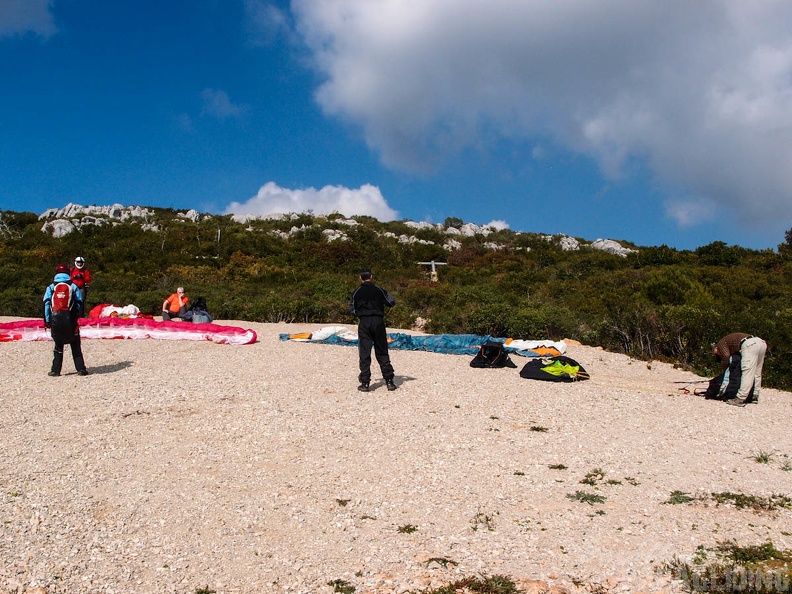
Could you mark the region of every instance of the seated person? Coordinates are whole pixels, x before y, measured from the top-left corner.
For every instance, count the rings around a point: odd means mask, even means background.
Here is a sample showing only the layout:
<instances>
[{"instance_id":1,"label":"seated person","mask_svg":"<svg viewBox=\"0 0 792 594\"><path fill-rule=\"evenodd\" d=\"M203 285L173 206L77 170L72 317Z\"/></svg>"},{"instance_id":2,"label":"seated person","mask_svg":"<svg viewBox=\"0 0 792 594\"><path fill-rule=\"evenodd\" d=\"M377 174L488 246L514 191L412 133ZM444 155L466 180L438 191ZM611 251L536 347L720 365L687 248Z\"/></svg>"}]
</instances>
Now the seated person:
<instances>
[{"instance_id":1,"label":"seated person","mask_svg":"<svg viewBox=\"0 0 792 594\"><path fill-rule=\"evenodd\" d=\"M187 311L187 304L189 300L184 291L183 287L178 287L176 292L164 300L162 307L162 317L163 321L174 319L183 319Z\"/></svg>"}]
</instances>

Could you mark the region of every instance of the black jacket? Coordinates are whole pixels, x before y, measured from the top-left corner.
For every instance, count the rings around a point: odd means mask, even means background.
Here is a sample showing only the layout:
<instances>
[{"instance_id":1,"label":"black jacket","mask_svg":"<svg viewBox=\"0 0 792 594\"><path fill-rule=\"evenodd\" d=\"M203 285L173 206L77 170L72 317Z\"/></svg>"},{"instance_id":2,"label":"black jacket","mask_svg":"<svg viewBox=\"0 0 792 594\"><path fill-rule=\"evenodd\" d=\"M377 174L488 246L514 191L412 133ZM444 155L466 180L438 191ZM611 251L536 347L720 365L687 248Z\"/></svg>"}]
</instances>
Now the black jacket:
<instances>
[{"instance_id":1,"label":"black jacket","mask_svg":"<svg viewBox=\"0 0 792 594\"><path fill-rule=\"evenodd\" d=\"M396 303L392 296L385 290L376 286L370 281L365 281L351 294L349 310L355 317L375 316L384 317L385 307L393 307Z\"/></svg>"}]
</instances>

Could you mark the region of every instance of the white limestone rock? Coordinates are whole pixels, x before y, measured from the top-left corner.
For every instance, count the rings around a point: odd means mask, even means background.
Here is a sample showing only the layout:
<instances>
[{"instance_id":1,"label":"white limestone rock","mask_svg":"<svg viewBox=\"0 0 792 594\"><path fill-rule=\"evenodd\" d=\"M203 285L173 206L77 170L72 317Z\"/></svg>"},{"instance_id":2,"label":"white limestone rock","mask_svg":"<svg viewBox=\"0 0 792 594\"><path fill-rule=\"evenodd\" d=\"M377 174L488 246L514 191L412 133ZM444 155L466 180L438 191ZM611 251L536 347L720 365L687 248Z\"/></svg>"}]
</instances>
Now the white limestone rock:
<instances>
[{"instance_id":1,"label":"white limestone rock","mask_svg":"<svg viewBox=\"0 0 792 594\"><path fill-rule=\"evenodd\" d=\"M60 238L76 230L76 228L71 221L63 219L57 219L52 221L48 221L42 228L43 232L51 234L55 238Z\"/></svg>"},{"instance_id":2,"label":"white limestone rock","mask_svg":"<svg viewBox=\"0 0 792 594\"><path fill-rule=\"evenodd\" d=\"M607 239L606 240L598 239L591 244L591 248L603 251L623 257L627 257L631 253L637 253L637 251L623 246L616 241Z\"/></svg>"}]
</instances>

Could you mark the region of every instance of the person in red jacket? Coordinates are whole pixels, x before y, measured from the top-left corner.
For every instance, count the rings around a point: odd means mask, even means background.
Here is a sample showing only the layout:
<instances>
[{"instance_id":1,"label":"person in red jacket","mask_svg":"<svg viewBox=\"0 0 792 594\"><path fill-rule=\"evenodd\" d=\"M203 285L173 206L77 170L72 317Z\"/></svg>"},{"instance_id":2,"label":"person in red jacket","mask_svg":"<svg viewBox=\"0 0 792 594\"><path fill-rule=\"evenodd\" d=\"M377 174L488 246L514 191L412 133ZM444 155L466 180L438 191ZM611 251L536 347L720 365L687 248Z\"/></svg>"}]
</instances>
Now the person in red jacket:
<instances>
[{"instance_id":1,"label":"person in red jacket","mask_svg":"<svg viewBox=\"0 0 792 594\"><path fill-rule=\"evenodd\" d=\"M71 280L80 289L83 310L80 315L84 316L87 302L87 292L91 279L91 272L87 269L85 260L82 256L78 256L75 260L75 265L70 271Z\"/></svg>"},{"instance_id":2,"label":"person in red jacket","mask_svg":"<svg viewBox=\"0 0 792 594\"><path fill-rule=\"evenodd\" d=\"M187 310L187 305L189 300L186 295L183 287L178 287L176 292L164 300L162 307L162 319L165 321L177 318L182 319Z\"/></svg>"}]
</instances>

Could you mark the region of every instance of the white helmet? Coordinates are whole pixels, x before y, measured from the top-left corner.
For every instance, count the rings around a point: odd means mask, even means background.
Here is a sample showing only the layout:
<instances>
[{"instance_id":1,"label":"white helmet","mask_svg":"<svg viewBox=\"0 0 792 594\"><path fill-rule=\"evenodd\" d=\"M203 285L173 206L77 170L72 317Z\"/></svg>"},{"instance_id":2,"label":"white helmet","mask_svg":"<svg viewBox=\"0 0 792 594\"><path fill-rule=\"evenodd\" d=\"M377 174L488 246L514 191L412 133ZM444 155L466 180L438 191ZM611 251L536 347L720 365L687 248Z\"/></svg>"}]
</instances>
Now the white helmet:
<instances>
[{"instance_id":1,"label":"white helmet","mask_svg":"<svg viewBox=\"0 0 792 594\"><path fill-rule=\"evenodd\" d=\"M75 260L75 265L78 269L82 269L85 265L85 261L83 257L82 256L78 256Z\"/></svg>"}]
</instances>

